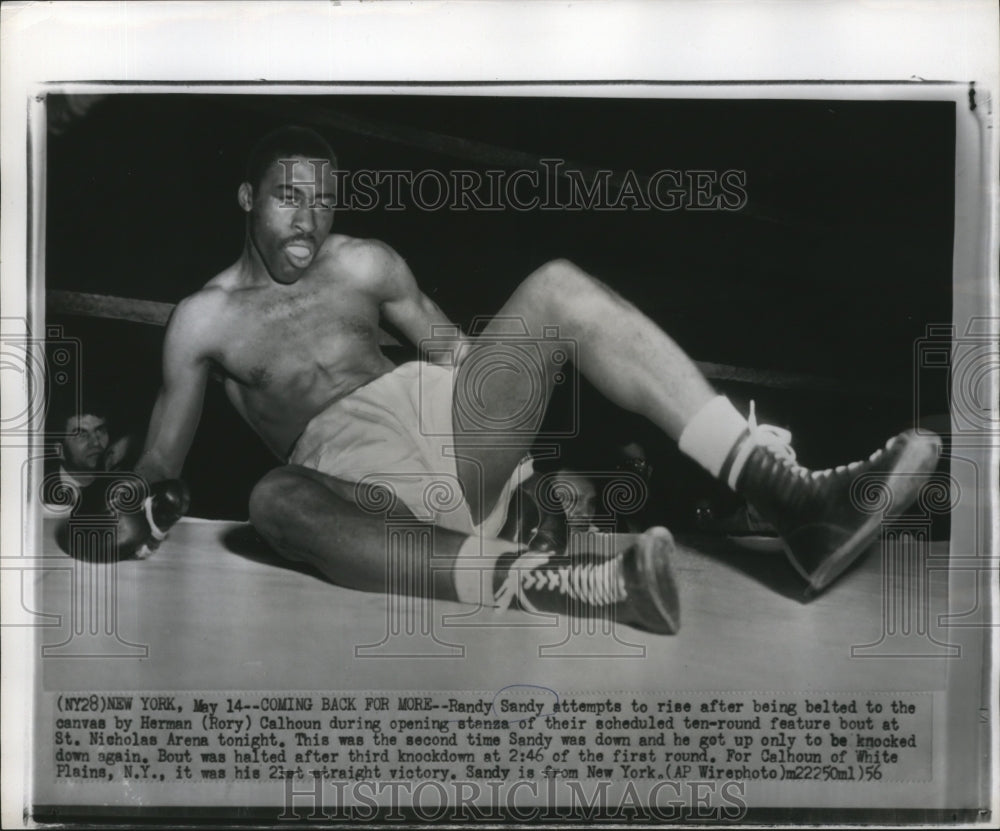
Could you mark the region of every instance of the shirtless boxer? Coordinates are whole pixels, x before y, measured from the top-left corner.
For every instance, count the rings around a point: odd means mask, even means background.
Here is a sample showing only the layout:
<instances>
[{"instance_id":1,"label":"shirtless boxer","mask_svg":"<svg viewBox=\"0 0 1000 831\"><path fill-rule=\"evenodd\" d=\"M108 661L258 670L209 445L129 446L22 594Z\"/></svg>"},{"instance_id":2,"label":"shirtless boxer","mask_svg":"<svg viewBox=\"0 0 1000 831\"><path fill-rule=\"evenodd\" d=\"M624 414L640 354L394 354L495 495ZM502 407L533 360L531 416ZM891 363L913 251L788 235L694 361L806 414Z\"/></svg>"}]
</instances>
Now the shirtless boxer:
<instances>
[{"instance_id":1,"label":"shirtless boxer","mask_svg":"<svg viewBox=\"0 0 1000 831\"><path fill-rule=\"evenodd\" d=\"M633 305L567 260L553 260L527 276L479 338L440 334L451 322L420 290L404 260L385 243L332 234L336 157L323 139L310 130L289 127L265 136L252 153L237 199L246 217L246 242L240 259L178 305L166 332L162 382L138 472L152 482L179 476L200 417L206 382L213 368L223 372L229 400L283 463L257 483L250 498L250 518L261 535L284 557L311 563L336 584L381 592L389 586L385 522L364 499L367 484L381 484L394 494L397 508L434 523L433 549L391 564L403 586L425 585L434 596L465 602L553 609L565 604L657 632L675 632L679 622L676 590L668 563L672 540L665 528L628 538L608 557L569 562L557 553L530 550L497 538L512 491L531 472L526 457L535 436L504 425L544 413L570 342L577 344L576 368L613 403L646 417L677 441L681 450L748 499L780 532L790 561L807 583L806 596L823 590L863 553L878 533L881 516L858 507L850 491L861 476L874 477L889 491L894 511L906 509L937 462L939 440L906 432L864 461L826 471L810 471L798 465L782 431L750 422L712 388L680 348ZM396 367L378 349L380 315L421 348L425 360ZM536 346L537 372L519 371L508 358L527 335ZM460 484L458 501L435 511L428 498L436 484Z\"/></svg>"}]
</instances>

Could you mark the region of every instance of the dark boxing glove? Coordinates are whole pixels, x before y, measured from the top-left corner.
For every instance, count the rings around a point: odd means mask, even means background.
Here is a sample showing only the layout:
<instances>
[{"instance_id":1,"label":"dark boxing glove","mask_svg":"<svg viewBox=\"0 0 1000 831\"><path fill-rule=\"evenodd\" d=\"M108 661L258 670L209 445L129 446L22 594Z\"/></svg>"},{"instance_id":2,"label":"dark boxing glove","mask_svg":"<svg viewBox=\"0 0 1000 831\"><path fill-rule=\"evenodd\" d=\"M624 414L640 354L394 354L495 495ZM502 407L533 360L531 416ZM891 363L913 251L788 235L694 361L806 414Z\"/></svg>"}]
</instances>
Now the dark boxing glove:
<instances>
[{"instance_id":1,"label":"dark boxing glove","mask_svg":"<svg viewBox=\"0 0 1000 831\"><path fill-rule=\"evenodd\" d=\"M166 536L167 530L180 519L189 508L190 498L187 486L179 479L160 481L148 487L148 494L141 502L133 498L138 488L146 489L139 478L133 475L112 479L100 479L86 489L88 493L79 501L70 519L63 522L57 530L57 542L67 553L79 559L110 562L135 558L145 559ZM111 537L89 533L72 533L75 520L82 529L113 524L115 545L104 543ZM95 501L98 497L103 504L101 510L94 510ZM92 491L98 485L102 486Z\"/></svg>"},{"instance_id":2,"label":"dark boxing glove","mask_svg":"<svg viewBox=\"0 0 1000 831\"><path fill-rule=\"evenodd\" d=\"M188 510L190 503L190 493L184 482L178 479L160 481L150 487L150 495L144 500L143 509L145 524L139 523L138 527L139 533L144 528L148 529L148 535L143 538L134 555L137 559L146 559L165 537L169 530Z\"/></svg>"}]
</instances>

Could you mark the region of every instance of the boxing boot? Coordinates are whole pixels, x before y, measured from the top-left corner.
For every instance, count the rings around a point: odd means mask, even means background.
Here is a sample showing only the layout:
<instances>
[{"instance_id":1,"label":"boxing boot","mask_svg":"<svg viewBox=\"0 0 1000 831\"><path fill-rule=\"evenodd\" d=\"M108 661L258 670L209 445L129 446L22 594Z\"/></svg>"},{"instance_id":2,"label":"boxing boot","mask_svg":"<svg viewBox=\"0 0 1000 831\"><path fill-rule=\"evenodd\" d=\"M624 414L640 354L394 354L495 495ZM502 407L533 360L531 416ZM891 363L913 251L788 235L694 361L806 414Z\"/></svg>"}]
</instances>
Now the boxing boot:
<instances>
[{"instance_id":1,"label":"boxing boot","mask_svg":"<svg viewBox=\"0 0 1000 831\"><path fill-rule=\"evenodd\" d=\"M680 627L680 612L677 588L670 566L670 558L674 548L673 538L665 528L656 527L642 534L614 535L615 554L597 550L591 552L575 550L571 558L567 553L528 551L504 555L498 562L495 577L495 604L503 610L515 602L526 611L551 612L591 618L608 618L638 628L661 634L674 634Z\"/></svg>"},{"instance_id":2,"label":"boxing boot","mask_svg":"<svg viewBox=\"0 0 1000 831\"><path fill-rule=\"evenodd\" d=\"M807 582L806 599L823 591L868 549L877 536L883 517L900 514L910 506L936 466L942 444L936 435L907 431L890 440L883 449L877 450L868 459L826 470L810 470L797 463L787 431L765 425L758 426L751 421L749 447L736 446L730 457L746 456L735 482L735 490L753 504L760 517L777 531L791 564Z\"/></svg>"}]
</instances>

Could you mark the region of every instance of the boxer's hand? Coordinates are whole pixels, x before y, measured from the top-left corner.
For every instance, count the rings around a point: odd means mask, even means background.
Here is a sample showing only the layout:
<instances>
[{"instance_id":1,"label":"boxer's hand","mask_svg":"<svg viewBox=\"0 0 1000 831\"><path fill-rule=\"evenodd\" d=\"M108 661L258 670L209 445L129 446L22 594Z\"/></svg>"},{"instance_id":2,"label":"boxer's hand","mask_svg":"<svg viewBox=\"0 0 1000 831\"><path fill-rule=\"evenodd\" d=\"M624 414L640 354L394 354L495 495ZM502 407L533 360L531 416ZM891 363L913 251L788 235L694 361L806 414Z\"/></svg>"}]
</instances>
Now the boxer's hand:
<instances>
[{"instance_id":1,"label":"boxer's hand","mask_svg":"<svg viewBox=\"0 0 1000 831\"><path fill-rule=\"evenodd\" d=\"M190 505L190 494L186 485L181 479L171 479L155 483L150 488L150 495L147 500L151 506L147 514L159 530L165 531L177 522L187 511Z\"/></svg>"},{"instance_id":2,"label":"boxer's hand","mask_svg":"<svg viewBox=\"0 0 1000 831\"><path fill-rule=\"evenodd\" d=\"M133 474L125 474L117 487L114 481L106 485L106 515L109 520L116 519L116 545L114 551L70 550L95 537L84 534L80 541L71 539L69 531L73 521L72 517L59 525L56 534L60 546L71 555L79 559L98 561L116 561L134 558L146 558L166 538L167 532L186 512L190 503L189 491L184 483L177 479L158 482L148 487L149 494L138 507L133 506L130 510L115 509L115 495L116 487L121 489L120 493L127 493L137 486L137 477Z\"/></svg>"},{"instance_id":3,"label":"boxer's hand","mask_svg":"<svg viewBox=\"0 0 1000 831\"><path fill-rule=\"evenodd\" d=\"M122 536L124 531L135 531L135 538L141 538L132 555L138 559L147 559L166 537L169 530L188 510L190 503L190 496L186 485L179 479L159 481L150 487L150 494L144 502L141 519L123 527L128 520L135 520L136 514L124 514L119 521L119 550L123 547Z\"/></svg>"}]
</instances>

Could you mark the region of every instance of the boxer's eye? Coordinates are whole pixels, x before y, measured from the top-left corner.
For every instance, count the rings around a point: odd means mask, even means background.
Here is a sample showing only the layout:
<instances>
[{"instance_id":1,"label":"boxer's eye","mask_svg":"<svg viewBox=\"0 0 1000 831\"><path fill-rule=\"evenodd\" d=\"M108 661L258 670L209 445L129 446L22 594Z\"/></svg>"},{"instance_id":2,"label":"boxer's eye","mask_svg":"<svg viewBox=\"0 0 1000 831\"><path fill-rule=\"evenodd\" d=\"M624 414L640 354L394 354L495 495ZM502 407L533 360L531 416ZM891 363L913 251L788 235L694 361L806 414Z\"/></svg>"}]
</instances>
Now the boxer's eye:
<instances>
[{"instance_id":1,"label":"boxer's eye","mask_svg":"<svg viewBox=\"0 0 1000 831\"><path fill-rule=\"evenodd\" d=\"M288 207L299 207L302 202L302 193L296 189L286 188L279 191L278 198L281 206Z\"/></svg>"}]
</instances>

